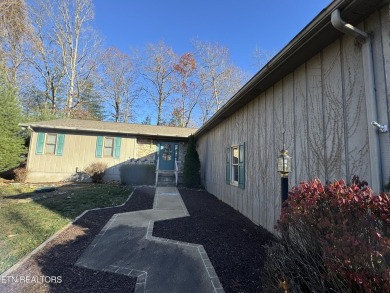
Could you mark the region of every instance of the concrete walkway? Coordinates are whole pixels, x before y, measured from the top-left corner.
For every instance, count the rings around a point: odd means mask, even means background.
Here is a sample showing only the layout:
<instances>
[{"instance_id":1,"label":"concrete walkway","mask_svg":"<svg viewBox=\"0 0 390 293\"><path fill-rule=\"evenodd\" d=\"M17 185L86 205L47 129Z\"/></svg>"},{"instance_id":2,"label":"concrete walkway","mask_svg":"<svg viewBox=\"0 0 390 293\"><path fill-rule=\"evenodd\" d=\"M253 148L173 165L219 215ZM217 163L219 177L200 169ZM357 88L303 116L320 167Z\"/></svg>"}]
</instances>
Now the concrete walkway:
<instances>
[{"instance_id":1,"label":"concrete walkway","mask_svg":"<svg viewBox=\"0 0 390 293\"><path fill-rule=\"evenodd\" d=\"M202 245L180 242L152 236L154 221L190 216L178 191L175 187L157 187L155 196L153 209L126 213L116 214L112 217L79 259L75 265L95 270L109 271L138 278L135 293L160 293L188 292L200 293L215 292L220 293L224 291L212 265Z\"/></svg>"}]
</instances>

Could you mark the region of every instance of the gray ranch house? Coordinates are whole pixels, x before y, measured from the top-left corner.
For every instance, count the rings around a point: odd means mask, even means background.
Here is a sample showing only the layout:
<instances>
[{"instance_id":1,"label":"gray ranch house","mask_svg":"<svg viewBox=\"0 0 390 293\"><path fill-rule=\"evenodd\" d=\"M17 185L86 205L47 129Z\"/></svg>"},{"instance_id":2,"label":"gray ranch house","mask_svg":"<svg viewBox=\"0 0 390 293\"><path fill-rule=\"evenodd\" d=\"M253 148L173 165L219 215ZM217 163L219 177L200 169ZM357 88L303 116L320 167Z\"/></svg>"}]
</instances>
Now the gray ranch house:
<instances>
[{"instance_id":1,"label":"gray ranch house","mask_svg":"<svg viewBox=\"0 0 390 293\"><path fill-rule=\"evenodd\" d=\"M104 122L74 122L65 121L28 124L33 131L28 161L29 179L35 181L60 180L99 157L115 165L133 158L138 159L143 158L152 161L165 155L161 147L165 143L171 143L171 152L184 150L188 135L194 133L201 162L201 178L205 189L256 223L273 232L281 207L281 181L277 169L276 159L284 145L292 158L292 171L289 178L290 187L303 181L318 178L325 182L344 178L348 183L354 174L367 181L376 192L382 191L390 176L390 134L387 130L390 118L390 10L389 1L377 0L335 0L313 20L284 48L229 100L221 109L198 130L152 126L115 124ZM179 154L179 161L184 157Z\"/></svg>"}]
</instances>

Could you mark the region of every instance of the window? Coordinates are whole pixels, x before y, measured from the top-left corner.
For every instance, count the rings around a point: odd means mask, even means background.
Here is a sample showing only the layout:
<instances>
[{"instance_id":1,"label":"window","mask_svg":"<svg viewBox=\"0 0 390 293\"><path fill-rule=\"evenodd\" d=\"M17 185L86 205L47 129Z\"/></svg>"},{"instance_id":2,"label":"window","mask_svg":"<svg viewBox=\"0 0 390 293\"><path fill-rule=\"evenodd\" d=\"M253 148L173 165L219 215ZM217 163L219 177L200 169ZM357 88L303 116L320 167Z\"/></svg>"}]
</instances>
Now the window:
<instances>
[{"instance_id":1,"label":"window","mask_svg":"<svg viewBox=\"0 0 390 293\"><path fill-rule=\"evenodd\" d=\"M55 134L47 134L46 137L45 153L48 154L55 154L56 147L57 141L57 135Z\"/></svg>"},{"instance_id":2,"label":"window","mask_svg":"<svg viewBox=\"0 0 390 293\"><path fill-rule=\"evenodd\" d=\"M112 157L117 159L120 158L121 142L121 138L119 137L111 137L97 136L96 142L95 157L97 158L108 157Z\"/></svg>"},{"instance_id":3,"label":"window","mask_svg":"<svg viewBox=\"0 0 390 293\"><path fill-rule=\"evenodd\" d=\"M231 183L235 185L238 185L239 174L239 150L238 146L235 146L231 148Z\"/></svg>"},{"instance_id":4,"label":"window","mask_svg":"<svg viewBox=\"0 0 390 293\"><path fill-rule=\"evenodd\" d=\"M238 186L240 188L245 189L245 143L237 146L228 147L226 151L226 183L232 185Z\"/></svg>"},{"instance_id":5,"label":"window","mask_svg":"<svg viewBox=\"0 0 390 293\"><path fill-rule=\"evenodd\" d=\"M175 160L178 161L179 159L179 145L175 144Z\"/></svg>"},{"instance_id":6,"label":"window","mask_svg":"<svg viewBox=\"0 0 390 293\"><path fill-rule=\"evenodd\" d=\"M162 159L166 161L168 161L172 160L172 145L170 143L163 145L163 150Z\"/></svg>"},{"instance_id":7,"label":"window","mask_svg":"<svg viewBox=\"0 0 390 293\"><path fill-rule=\"evenodd\" d=\"M38 132L37 134L37 138L35 154L37 155L50 154L54 154L57 156L62 156L64 151L64 148L65 134L48 133Z\"/></svg>"},{"instance_id":8,"label":"window","mask_svg":"<svg viewBox=\"0 0 390 293\"><path fill-rule=\"evenodd\" d=\"M104 140L104 157L113 157L114 143L114 138L110 137L105 137Z\"/></svg>"}]
</instances>

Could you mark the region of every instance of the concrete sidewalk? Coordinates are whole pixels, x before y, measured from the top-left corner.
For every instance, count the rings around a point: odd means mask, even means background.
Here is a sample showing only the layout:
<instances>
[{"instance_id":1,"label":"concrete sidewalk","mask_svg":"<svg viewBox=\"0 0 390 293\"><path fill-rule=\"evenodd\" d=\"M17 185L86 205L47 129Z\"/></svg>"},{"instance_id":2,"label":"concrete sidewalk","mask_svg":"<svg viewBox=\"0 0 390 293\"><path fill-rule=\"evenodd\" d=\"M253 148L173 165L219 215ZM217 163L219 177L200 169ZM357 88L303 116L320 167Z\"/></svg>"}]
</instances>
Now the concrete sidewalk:
<instances>
[{"instance_id":1,"label":"concrete sidewalk","mask_svg":"<svg viewBox=\"0 0 390 293\"><path fill-rule=\"evenodd\" d=\"M100 233L77 261L76 265L91 269L109 271L138 278L135 293L145 292L152 293L197 292L224 292L213 267L202 245L180 242L152 236L154 221L190 216L178 191L175 187L157 187L155 196L153 209L119 214L115 214L107 223Z\"/></svg>"}]
</instances>

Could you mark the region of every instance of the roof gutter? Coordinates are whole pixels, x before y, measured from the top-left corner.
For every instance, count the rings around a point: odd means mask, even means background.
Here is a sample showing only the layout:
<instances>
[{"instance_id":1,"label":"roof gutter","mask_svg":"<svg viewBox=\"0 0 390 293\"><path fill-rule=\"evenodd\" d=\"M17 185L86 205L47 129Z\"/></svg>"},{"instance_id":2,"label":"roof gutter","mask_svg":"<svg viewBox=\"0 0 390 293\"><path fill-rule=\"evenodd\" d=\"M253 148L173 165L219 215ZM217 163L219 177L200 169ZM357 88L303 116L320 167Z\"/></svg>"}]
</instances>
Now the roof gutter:
<instances>
[{"instance_id":1,"label":"roof gutter","mask_svg":"<svg viewBox=\"0 0 390 293\"><path fill-rule=\"evenodd\" d=\"M331 22L334 27L345 34L355 37L362 45L363 69L364 73L365 93L365 97L368 121L372 121L371 124L378 127L379 131L375 132L374 130L368 131L370 161L371 181L371 186L375 192L380 192L383 188L382 167L381 160L382 162L380 145L378 133L387 131L387 125L383 126L376 122L378 117L377 114L377 100L375 88L375 76L371 37L368 33L362 31L350 24L343 21L340 14L340 10L336 9L331 16Z\"/></svg>"},{"instance_id":2,"label":"roof gutter","mask_svg":"<svg viewBox=\"0 0 390 293\"><path fill-rule=\"evenodd\" d=\"M195 132L194 136L198 137L205 133L228 116L232 109L242 106L240 103L243 97L250 96L255 97L260 91L264 90L263 85L264 81L268 81L269 77L274 74L274 72L278 70L281 65L310 41L328 22L332 11L337 8L348 3L353 2L353 0L335 0L326 8L320 13L320 17L318 17L304 28L296 37L273 58L258 72L230 99L226 103L221 109L220 109ZM317 25L322 28L317 29Z\"/></svg>"},{"instance_id":3,"label":"roof gutter","mask_svg":"<svg viewBox=\"0 0 390 293\"><path fill-rule=\"evenodd\" d=\"M164 138L183 139L188 139L188 136L172 135L161 134L157 133L146 132L140 133L142 132L132 132L132 133L124 131L108 130L95 129L81 128L76 127L60 126L38 125L28 124L24 123L20 123L19 126L23 127L27 127L29 130L33 130L35 128L49 129L58 130L74 131L100 133L118 134L127 135L137 136L150 137L160 137Z\"/></svg>"}]
</instances>

